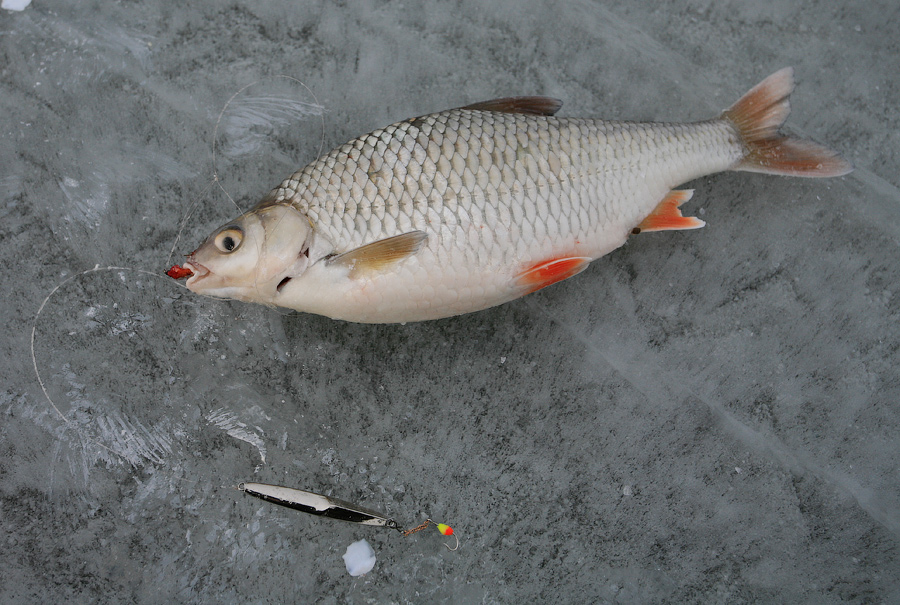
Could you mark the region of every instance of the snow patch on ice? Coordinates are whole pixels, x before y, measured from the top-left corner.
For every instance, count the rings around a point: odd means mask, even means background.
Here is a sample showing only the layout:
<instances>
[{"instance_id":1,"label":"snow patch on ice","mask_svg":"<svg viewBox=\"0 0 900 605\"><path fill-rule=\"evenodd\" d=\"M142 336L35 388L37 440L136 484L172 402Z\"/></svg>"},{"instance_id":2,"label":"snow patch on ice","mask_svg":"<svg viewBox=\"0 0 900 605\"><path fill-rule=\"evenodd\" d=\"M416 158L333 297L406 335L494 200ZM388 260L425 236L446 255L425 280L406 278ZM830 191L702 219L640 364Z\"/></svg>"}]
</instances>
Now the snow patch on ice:
<instances>
[{"instance_id":1,"label":"snow patch on ice","mask_svg":"<svg viewBox=\"0 0 900 605\"><path fill-rule=\"evenodd\" d=\"M220 408L207 414L206 419L209 423L221 429L226 431L229 436L246 442L257 448L261 457L262 462L265 463L267 450L265 445L261 437L248 428L248 425L240 421L234 413L222 408Z\"/></svg>"},{"instance_id":2,"label":"snow patch on ice","mask_svg":"<svg viewBox=\"0 0 900 605\"><path fill-rule=\"evenodd\" d=\"M65 432L65 428L75 428L77 438L83 442L91 442L101 447L93 453L109 463L125 462L136 468L142 468L146 463L161 464L173 453L172 427L169 420L147 425L127 412L108 408L107 402L95 402L86 394L86 385L80 381L69 364L64 364L59 375L63 378L68 387L66 394L72 408L65 415L57 409L65 424L59 429ZM88 459L81 455L77 461L69 461L76 466L85 466L83 479L87 482ZM56 422L56 417L48 413L46 417Z\"/></svg>"},{"instance_id":3,"label":"snow patch on ice","mask_svg":"<svg viewBox=\"0 0 900 605\"><path fill-rule=\"evenodd\" d=\"M376 560L374 551L367 541L364 539L350 544L343 556L348 573L353 577L363 575L371 571L374 567Z\"/></svg>"},{"instance_id":4,"label":"snow patch on ice","mask_svg":"<svg viewBox=\"0 0 900 605\"><path fill-rule=\"evenodd\" d=\"M99 441L130 462L134 466L141 465L145 459L158 464L163 462L165 457L172 454L172 442L166 427L154 426L148 427L138 420L130 418L126 415L115 411L106 415L100 416L95 420L100 432Z\"/></svg>"}]
</instances>

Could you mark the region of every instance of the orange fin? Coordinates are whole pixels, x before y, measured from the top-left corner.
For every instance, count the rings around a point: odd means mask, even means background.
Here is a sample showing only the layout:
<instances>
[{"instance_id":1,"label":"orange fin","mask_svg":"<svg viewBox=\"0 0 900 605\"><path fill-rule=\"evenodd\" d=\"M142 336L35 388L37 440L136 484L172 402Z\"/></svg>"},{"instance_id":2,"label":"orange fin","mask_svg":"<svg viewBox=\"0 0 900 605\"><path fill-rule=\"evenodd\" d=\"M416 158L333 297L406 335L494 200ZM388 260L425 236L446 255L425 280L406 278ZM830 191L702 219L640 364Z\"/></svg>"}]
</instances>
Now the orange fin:
<instances>
[{"instance_id":1,"label":"orange fin","mask_svg":"<svg viewBox=\"0 0 900 605\"><path fill-rule=\"evenodd\" d=\"M465 106L460 109L533 115L548 116L554 115L562 106L562 101L550 97L534 96L512 97L494 99Z\"/></svg>"},{"instance_id":2,"label":"orange fin","mask_svg":"<svg viewBox=\"0 0 900 605\"><path fill-rule=\"evenodd\" d=\"M525 289L525 294L531 293L580 273L588 266L592 259L588 257L562 257L538 263L529 267L515 277L516 283Z\"/></svg>"},{"instance_id":3,"label":"orange fin","mask_svg":"<svg viewBox=\"0 0 900 605\"><path fill-rule=\"evenodd\" d=\"M684 217L678 207L691 198L694 190L671 190L649 215L636 227L632 230L633 234L656 231L692 229L703 227L706 223L695 217Z\"/></svg>"},{"instance_id":4,"label":"orange fin","mask_svg":"<svg viewBox=\"0 0 900 605\"><path fill-rule=\"evenodd\" d=\"M329 264L343 264L350 268L350 278L356 278L366 272L379 271L416 253L427 238L427 233L420 231L413 231L374 242L328 259Z\"/></svg>"},{"instance_id":5,"label":"orange fin","mask_svg":"<svg viewBox=\"0 0 900 605\"><path fill-rule=\"evenodd\" d=\"M786 119L790 111L789 97L794 87L793 70L788 67L773 74L752 89L721 115L731 122L737 130L746 148L747 152L743 159L731 169L736 170L805 177L829 177L842 175L852 171L852 166L835 151L807 140L785 136L778 133L778 129Z\"/></svg>"}]
</instances>

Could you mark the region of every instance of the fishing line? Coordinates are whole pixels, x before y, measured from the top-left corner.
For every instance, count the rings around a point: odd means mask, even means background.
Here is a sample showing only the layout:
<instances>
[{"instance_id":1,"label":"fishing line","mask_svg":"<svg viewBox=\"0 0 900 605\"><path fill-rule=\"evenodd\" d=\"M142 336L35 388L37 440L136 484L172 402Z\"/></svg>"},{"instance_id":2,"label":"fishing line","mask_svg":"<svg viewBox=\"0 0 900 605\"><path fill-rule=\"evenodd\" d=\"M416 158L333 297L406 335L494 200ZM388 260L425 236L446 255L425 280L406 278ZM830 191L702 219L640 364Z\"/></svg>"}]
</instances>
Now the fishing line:
<instances>
[{"instance_id":1,"label":"fishing line","mask_svg":"<svg viewBox=\"0 0 900 605\"><path fill-rule=\"evenodd\" d=\"M212 187L214 182L217 182L217 177L214 176L214 180L207 184L205 188L197 195L194 201L190 204L186 213L181 220L179 226L175 239L164 264L165 265L169 265L172 261L177 246L191 216L203 197L207 194Z\"/></svg>"},{"instance_id":2,"label":"fishing line","mask_svg":"<svg viewBox=\"0 0 900 605\"><path fill-rule=\"evenodd\" d=\"M220 189L239 212L244 212L220 182L217 164L217 159L218 133L220 125L227 109L235 99L237 97L246 90L262 81L262 79L259 79L243 86L230 97L221 110L217 118L212 138L212 154L213 182L217 184ZM307 91L314 101L313 107L318 110L321 123L321 136L319 148L316 157L320 157L324 148L325 133L324 107L320 104L316 96L308 86L300 80L291 76L281 74L269 77L285 79L300 85Z\"/></svg>"},{"instance_id":3,"label":"fishing line","mask_svg":"<svg viewBox=\"0 0 900 605\"><path fill-rule=\"evenodd\" d=\"M158 279L162 279L168 283L174 283L163 275L143 269L115 266L97 266L73 275L60 282L49 292L40 305L33 319L30 341L30 351L34 373L43 394L50 405L67 427L72 428L83 438L121 459L128 461L124 455L103 444L89 436L82 434L78 428L61 410L52 399L40 372L35 349L37 323L47 304L59 290L74 280L89 274L104 271L130 271L152 276ZM220 181L217 166L217 151L219 127L229 106L241 93L263 80L257 80L243 86L230 97L218 115L212 137L211 147L213 170L212 180L206 185L189 207L179 222L179 227L167 257L165 266L171 262L188 222L202 199L207 195L214 184L218 186L235 207L240 211L239 207ZM314 108L318 110L321 123L321 137L317 155L321 155L325 139L324 109L311 89L299 79L284 75L278 75L273 77L289 80L303 87L314 100ZM177 287L187 290L184 285L174 282Z\"/></svg>"},{"instance_id":4,"label":"fishing line","mask_svg":"<svg viewBox=\"0 0 900 605\"><path fill-rule=\"evenodd\" d=\"M226 113L235 99L249 88L263 81L263 78L244 85L229 97L216 119L216 123L213 131L211 147L213 176L210 183L190 206L186 214L183 218L173 245L166 262L166 267L170 264L178 243L190 217L203 195L207 193L212 184L216 184L231 204L232 204L242 216L244 212L224 186L219 176L218 162L219 130ZM316 157L320 156L325 146L325 120L324 109L312 89L299 79L282 74L270 77L288 80L302 86L312 98L314 102L310 107L317 111L321 125L321 135L319 141L319 147ZM190 271L178 265L174 265L165 274L175 279L192 276ZM276 310L279 314L284 315L288 313L271 305L267 305ZM264 245L257 242L257 246ZM260 248L257 253L263 252ZM310 104L301 102L305 105Z\"/></svg>"},{"instance_id":5,"label":"fishing line","mask_svg":"<svg viewBox=\"0 0 900 605\"><path fill-rule=\"evenodd\" d=\"M36 312L32 323L30 341L30 352L34 372L39 385L47 401L66 426L73 429L80 437L89 441L117 457L133 464L126 456L91 437L83 434L75 424L63 413L50 396L40 372L35 350L36 330L39 319L50 299L62 288L71 282L88 274L106 271L130 271L152 276L171 284L172 281L157 273L141 269L126 267L96 265L92 268L75 274L63 280L52 289L44 299ZM175 285L186 290L186 287L176 282Z\"/></svg>"},{"instance_id":6,"label":"fishing line","mask_svg":"<svg viewBox=\"0 0 900 605\"><path fill-rule=\"evenodd\" d=\"M237 97L253 86L260 83L264 79L259 79L245 85L232 94L222 108L217 117L212 136L211 149L213 176L210 183L189 207L181 222L175 241L165 264L167 266L171 263L174 252L190 217L199 202L213 184L216 184L226 197L242 216L244 212L223 185L219 175L218 164L219 130L227 110ZM324 108L314 93L303 81L288 75L281 74L270 77L285 79L302 86L312 98L314 102L311 107L318 112L321 126L320 142L316 157L321 156L325 141L325 131ZM190 276L189 272L176 264L166 274L175 279ZM279 309L275 309L282 315L287 314Z\"/></svg>"},{"instance_id":7,"label":"fishing line","mask_svg":"<svg viewBox=\"0 0 900 605\"><path fill-rule=\"evenodd\" d=\"M237 97L249 88L261 82L264 79L259 79L245 85L231 95L218 114L211 139L212 179L189 206L185 214L180 221L178 232L166 262L167 266L170 263L178 244L190 218L196 208L213 185L216 184L233 206L242 214L244 212L223 185L219 176L218 165L218 132L227 110ZM325 135L324 107L320 104L315 94L305 83L298 79L287 75L278 75L270 77L289 80L298 84L304 88L313 99L314 103L312 107L318 111L321 125L320 143L316 157L320 156L324 148Z\"/></svg>"}]
</instances>

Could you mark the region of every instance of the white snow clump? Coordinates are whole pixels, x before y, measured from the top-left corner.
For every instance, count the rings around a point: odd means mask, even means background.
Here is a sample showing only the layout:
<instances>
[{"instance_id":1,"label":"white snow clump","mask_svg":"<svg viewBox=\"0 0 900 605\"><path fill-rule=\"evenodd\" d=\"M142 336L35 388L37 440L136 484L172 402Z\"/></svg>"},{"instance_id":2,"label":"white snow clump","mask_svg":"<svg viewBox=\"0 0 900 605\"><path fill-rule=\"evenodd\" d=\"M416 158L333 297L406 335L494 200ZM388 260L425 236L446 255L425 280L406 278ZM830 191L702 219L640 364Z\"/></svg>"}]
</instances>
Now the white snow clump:
<instances>
[{"instance_id":1,"label":"white snow clump","mask_svg":"<svg viewBox=\"0 0 900 605\"><path fill-rule=\"evenodd\" d=\"M347 570L351 576L359 576L367 573L373 569L376 561L375 555L374 551L367 541L363 539L348 546L346 552L343 556Z\"/></svg>"}]
</instances>

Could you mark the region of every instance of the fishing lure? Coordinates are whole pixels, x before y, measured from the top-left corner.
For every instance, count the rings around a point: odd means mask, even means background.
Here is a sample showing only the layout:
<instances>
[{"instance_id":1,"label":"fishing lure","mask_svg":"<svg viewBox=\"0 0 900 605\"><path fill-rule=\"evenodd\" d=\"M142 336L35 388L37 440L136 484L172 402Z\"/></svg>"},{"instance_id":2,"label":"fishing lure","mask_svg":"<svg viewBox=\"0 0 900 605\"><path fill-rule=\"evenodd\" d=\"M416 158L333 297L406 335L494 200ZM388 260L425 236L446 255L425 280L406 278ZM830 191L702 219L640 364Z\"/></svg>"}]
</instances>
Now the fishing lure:
<instances>
[{"instance_id":1,"label":"fishing lure","mask_svg":"<svg viewBox=\"0 0 900 605\"><path fill-rule=\"evenodd\" d=\"M448 536L453 535L456 540L456 546L444 545L453 552L459 548L459 540L450 526L443 523L438 523L429 518L418 526L408 530L404 529L397 521L379 512L339 499L303 490L261 483L241 483L237 488L246 493L269 502L318 516L365 525L384 527L397 530L406 537L433 525L443 535Z\"/></svg>"},{"instance_id":2,"label":"fishing lure","mask_svg":"<svg viewBox=\"0 0 900 605\"><path fill-rule=\"evenodd\" d=\"M174 265L165 273L170 277L176 279L180 279L193 276L193 272L189 269L182 267L178 265Z\"/></svg>"}]
</instances>

